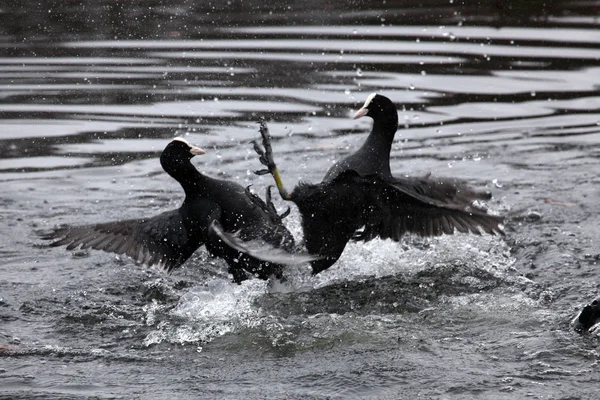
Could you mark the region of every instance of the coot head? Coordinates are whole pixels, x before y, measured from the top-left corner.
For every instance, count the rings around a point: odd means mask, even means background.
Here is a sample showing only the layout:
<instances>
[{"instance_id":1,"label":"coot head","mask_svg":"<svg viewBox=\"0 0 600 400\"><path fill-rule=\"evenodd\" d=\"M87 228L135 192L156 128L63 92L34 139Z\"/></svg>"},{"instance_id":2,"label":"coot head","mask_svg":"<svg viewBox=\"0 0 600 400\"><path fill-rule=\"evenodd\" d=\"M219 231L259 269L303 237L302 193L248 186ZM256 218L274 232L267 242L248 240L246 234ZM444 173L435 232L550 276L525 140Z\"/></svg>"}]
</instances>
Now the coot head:
<instances>
[{"instance_id":1,"label":"coot head","mask_svg":"<svg viewBox=\"0 0 600 400\"><path fill-rule=\"evenodd\" d=\"M206 154L204 150L198 147L192 145L185 139L178 137L174 139L166 146L161 155L160 160L162 166L165 171L172 170L173 166L184 164L188 162L196 155Z\"/></svg>"},{"instance_id":2,"label":"coot head","mask_svg":"<svg viewBox=\"0 0 600 400\"><path fill-rule=\"evenodd\" d=\"M358 110L354 116L354 120L366 116L371 117L374 121L382 120L395 121L397 126L397 120L398 120L396 108L393 102L388 98L382 95L375 93L368 96L362 108Z\"/></svg>"},{"instance_id":3,"label":"coot head","mask_svg":"<svg viewBox=\"0 0 600 400\"><path fill-rule=\"evenodd\" d=\"M178 179L179 171L183 169L187 166L191 166L190 160L196 155L205 154L206 152L199 147L193 146L185 139L178 137L171 141L165 148L160 156L160 164L167 173L176 179Z\"/></svg>"}]
</instances>

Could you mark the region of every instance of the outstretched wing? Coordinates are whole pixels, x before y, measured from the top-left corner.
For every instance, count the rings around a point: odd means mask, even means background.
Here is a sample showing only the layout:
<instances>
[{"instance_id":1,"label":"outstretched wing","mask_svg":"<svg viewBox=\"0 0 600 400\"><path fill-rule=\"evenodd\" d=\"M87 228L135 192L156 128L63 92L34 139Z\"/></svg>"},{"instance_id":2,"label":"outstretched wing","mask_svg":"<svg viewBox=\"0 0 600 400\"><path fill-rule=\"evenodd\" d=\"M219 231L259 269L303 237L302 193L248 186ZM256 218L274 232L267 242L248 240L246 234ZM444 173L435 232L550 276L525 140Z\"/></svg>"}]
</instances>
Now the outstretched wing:
<instances>
[{"instance_id":1,"label":"outstretched wing","mask_svg":"<svg viewBox=\"0 0 600 400\"><path fill-rule=\"evenodd\" d=\"M370 240L378 236L384 239L388 238L398 241L406 232L424 236L438 236L444 234L451 234L455 231L478 234L482 231L491 234L503 234L503 217L488 214L486 210L475 205L476 200L490 199L490 194L486 192L478 192L456 181L426 178L395 178L391 180L383 180L376 178L365 184L371 186L371 212L363 230L355 235L354 240Z\"/></svg>"},{"instance_id":2,"label":"outstretched wing","mask_svg":"<svg viewBox=\"0 0 600 400\"><path fill-rule=\"evenodd\" d=\"M43 239L58 239L49 245L54 247L66 245L67 250L90 248L118 254L125 254L141 264L170 271L184 263L199 246L203 244L199 238L195 238L196 243L192 243L193 239L189 235L181 216L180 210L172 210L148 219L137 219L117 221L92 225L60 228L42 236Z\"/></svg>"}]
</instances>

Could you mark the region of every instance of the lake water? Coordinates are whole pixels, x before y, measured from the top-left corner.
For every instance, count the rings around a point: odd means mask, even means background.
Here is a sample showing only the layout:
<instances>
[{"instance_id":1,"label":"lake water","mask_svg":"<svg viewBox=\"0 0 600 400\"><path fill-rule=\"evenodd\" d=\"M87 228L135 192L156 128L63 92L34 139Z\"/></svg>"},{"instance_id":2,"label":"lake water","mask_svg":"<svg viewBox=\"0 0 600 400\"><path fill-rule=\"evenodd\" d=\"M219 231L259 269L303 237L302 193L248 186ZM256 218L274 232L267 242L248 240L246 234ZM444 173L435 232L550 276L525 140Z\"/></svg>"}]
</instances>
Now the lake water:
<instances>
[{"instance_id":1,"label":"lake water","mask_svg":"<svg viewBox=\"0 0 600 400\"><path fill-rule=\"evenodd\" d=\"M0 290L0 398L55 399L107 398L179 399L216 398L372 399L425 398L448 399L596 399L600 381L598 336L574 334L568 322L599 293L600 216L600 2L487 2L471 7L460 1L333 1L274 6L258 1L200 4L190 1L43 1L0 8ZM143 269L127 259L100 252L47 248L35 233L62 224L81 224L154 215L179 206L183 196L179 186L162 171L157 157L170 139L179 134L208 151L192 161L204 173L234 180L262 195L271 179L252 174L260 165L250 143L258 136L256 120L268 120L277 162L289 188L300 180L318 182L331 164L358 148L371 127L370 119L351 120L352 113L376 90L397 103L401 124L392 149L392 171L397 174L456 177L494 193L489 208L507 216L506 237L455 235L426 240L409 236L400 243L376 240L365 244L351 244L333 268L313 277L306 266L291 269L288 284L255 280L233 285L223 261L209 257L202 248L180 269L167 276ZM300 241L299 213L294 209L285 221Z\"/></svg>"}]
</instances>

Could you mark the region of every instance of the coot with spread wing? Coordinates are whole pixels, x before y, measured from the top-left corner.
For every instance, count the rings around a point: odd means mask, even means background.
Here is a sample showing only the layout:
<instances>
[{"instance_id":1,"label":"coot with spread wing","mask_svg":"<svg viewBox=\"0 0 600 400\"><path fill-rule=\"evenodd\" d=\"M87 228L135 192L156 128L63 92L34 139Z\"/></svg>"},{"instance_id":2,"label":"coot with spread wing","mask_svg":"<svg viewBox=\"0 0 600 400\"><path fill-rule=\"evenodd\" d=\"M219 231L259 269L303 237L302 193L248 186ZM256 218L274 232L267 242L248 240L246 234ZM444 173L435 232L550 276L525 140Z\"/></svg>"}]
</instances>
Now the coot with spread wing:
<instances>
[{"instance_id":1,"label":"coot with spread wing","mask_svg":"<svg viewBox=\"0 0 600 400\"><path fill-rule=\"evenodd\" d=\"M273 158L270 135L265 124L261 123L262 148L256 141L254 147L267 169L256 172L260 174L271 173L283 199L294 202L300 211L306 249L309 253L322 257L312 262L313 273L319 273L337 262L349 240L367 241L377 237L398 241L406 232L424 236L437 236L453 232L503 234L502 223L503 217L489 214L485 209L475 205L476 200L491 199L490 193L476 191L465 185L449 179L435 179L429 176L396 178L392 175L389 162L392 143L398 126L398 117L396 108L390 99L379 94L372 94L354 116L355 119L366 116L371 117L374 123L370 134L360 149L332 166L320 184L299 183L290 194L285 188Z\"/></svg>"},{"instance_id":2,"label":"coot with spread wing","mask_svg":"<svg viewBox=\"0 0 600 400\"><path fill-rule=\"evenodd\" d=\"M152 267L158 267L169 271L180 266L203 244L212 255L225 259L235 282L240 282L247 278L246 271L266 280L271 274L280 278L284 265L302 263L315 258L304 255L294 254L294 240L268 197L266 202L235 182L212 178L201 173L190 163L193 156L205 153L202 149L191 145L184 139L176 138L169 143L161 154L160 161L163 169L181 185L185 193L185 199L181 207L149 218L132 219L89 225L59 228L44 235L44 239L55 239L51 246L66 245L68 250L90 248L129 256L139 263Z\"/></svg>"}]
</instances>

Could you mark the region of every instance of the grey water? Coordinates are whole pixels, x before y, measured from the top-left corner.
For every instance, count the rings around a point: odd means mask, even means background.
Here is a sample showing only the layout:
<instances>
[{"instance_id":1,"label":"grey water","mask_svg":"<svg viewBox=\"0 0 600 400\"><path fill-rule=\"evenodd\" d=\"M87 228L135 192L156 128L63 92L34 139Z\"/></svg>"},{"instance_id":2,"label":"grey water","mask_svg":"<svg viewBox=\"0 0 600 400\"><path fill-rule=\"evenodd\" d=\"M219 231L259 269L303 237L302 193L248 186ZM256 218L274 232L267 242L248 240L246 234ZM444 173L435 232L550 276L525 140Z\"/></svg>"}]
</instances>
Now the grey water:
<instances>
[{"instance_id":1,"label":"grey water","mask_svg":"<svg viewBox=\"0 0 600 400\"><path fill-rule=\"evenodd\" d=\"M186 1L41 1L3 4L0 15L0 399L182 399L213 398L374 399L424 398L447 399L596 399L599 388L599 336L575 334L568 323L582 307L600 293L600 2L556 1L331 1L273 5L259 0L210 3ZM326 272L312 277L307 265L290 269L288 283L251 280L233 285L224 263L200 249L182 268L167 275L141 268L128 259L100 252L48 248L36 233L63 224L81 224L154 215L179 206L184 194L162 170L157 157L172 137L179 135L208 151L192 161L202 172L250 185L261 197L271 180L253 173L260 165L250 143L259 137L256 121L265 118L274 137L273 147L284 180L289 187L301 180L318 182L331 164L358 148L371 128L369 119L351 120L352 113L376 90L397 103L401 125L392 149L392 170L396 175L432 175L459 178L493 193L489 210L506 216L506 237L455 235L429 239L407 237L400 243L376 240L365 244L350 244L340 260ZM294 208L285 222L301 240L298 212Z\"/></svg>"}]
</instances>

